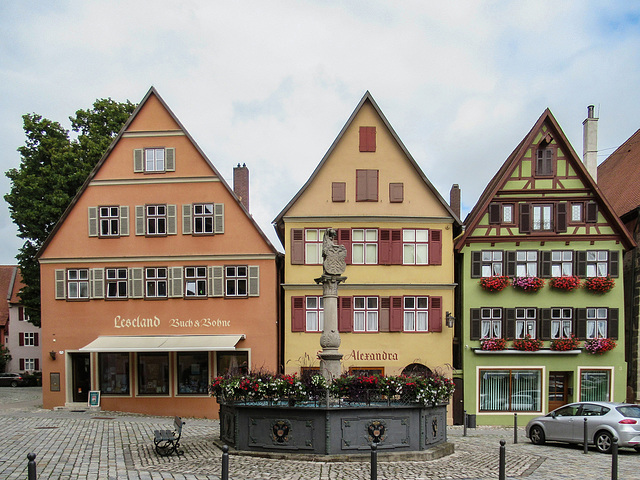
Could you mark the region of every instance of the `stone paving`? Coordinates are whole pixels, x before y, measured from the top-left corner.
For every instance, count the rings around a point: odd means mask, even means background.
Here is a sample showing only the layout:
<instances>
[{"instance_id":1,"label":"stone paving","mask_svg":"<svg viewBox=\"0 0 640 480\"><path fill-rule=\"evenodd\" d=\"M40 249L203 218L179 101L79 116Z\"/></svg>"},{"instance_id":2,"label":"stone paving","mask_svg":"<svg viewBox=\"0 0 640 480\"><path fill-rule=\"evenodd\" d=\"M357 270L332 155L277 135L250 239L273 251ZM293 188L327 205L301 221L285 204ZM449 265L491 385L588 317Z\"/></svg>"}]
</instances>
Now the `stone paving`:
<instances>
[{"instance_id":1,"label":"stone paving","mask_svg":"<svg viewBox=\"0 0 640 480\"><path fill-rule=\"evenodd\" d=\"M171 427L172 418L99 411L51 411L41 409L33 398L38 388L0 388L0 436L4 441L0 453L0 480L27 480L27 453L36 452L38 480L79 479L138 480L174 479L179 480L221 479L221 452L211 441L219 435L219 424L216 420L185 419L182 444L185 454L180 457L158 457L153 450L153 430ZM513 428L487 427L469 429L466 438L461 427L448 427L449 441L455 444L455 453L439 460L378 462L378 479L426 480L431 479L498 479L499 439L506 439L507 479L557 480L611 479L611 456L600 454L592 450L585 456L580 447L561 445L534 446L524 436L524 428L519 429L519 444L513 444ZM256 479L316 480L365 480L370 478L370 462L319 462L269 459L230 454L229 479L234 480ZM631 449L620 449L619 480L640 480L640 455Z\"/></svg>"}]
</instances>

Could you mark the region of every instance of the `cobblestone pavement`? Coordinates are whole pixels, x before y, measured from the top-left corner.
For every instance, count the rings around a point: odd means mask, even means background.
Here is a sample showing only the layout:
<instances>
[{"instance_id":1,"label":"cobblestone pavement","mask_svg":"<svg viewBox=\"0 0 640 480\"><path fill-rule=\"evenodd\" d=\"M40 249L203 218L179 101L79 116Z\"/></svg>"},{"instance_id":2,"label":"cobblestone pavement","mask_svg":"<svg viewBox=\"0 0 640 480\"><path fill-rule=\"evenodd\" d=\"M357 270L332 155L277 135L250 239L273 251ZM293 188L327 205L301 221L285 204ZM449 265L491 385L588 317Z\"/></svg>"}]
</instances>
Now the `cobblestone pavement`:
<instances>
[{"instance_id":1,"label":"cobblestone pavement","mask_svg":"<svg viewBox=\"0 0 640 480\"><path fill-rule=\"evenodd\" d=\"M213 420L185 419L182 444L185 454L181 457L158 457L152 449L153 430L171 427L172 418L96 411L48 411L33 405L33 389L12 389L11 395L25 396L26 402L9 402L5 394L7 389L0 389L0 438L4 439L0 453L0 480L27 479L27 452L36 453L38 479L73 480L87 479L136 480L174 479L180 480L221 479L221 452L211 441L219 435L219 423ZM455 444L455 453L444 458L428 461L378 462L378 476L379 480L476 479L498 479L499 440L506 439L507 479L557 480L611 479L611 456L600 454L592 450L585 456L580 447L557 445L533 446L524 436L524 428L519 429L519 444L513 444L513 428L487 427L469 429L466 438L460 427L448 427L449 441ZM316 462L277 460L231 454L229 478L233 480L257 479L316 480L365 480L370 478L370 462ZM621 449L619 460L619 480L640 480L640 455L631 449Z\"/></svg>"}]
</instances>

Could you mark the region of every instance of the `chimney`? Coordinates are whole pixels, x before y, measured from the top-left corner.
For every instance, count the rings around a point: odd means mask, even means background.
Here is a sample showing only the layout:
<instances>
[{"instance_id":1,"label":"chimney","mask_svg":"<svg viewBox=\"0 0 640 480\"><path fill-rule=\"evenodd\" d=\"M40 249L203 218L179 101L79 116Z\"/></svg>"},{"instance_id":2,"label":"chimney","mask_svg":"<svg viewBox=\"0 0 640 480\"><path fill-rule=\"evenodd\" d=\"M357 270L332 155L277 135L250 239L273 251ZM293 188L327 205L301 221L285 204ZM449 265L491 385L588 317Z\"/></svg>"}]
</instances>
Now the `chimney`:
<instances>
[{"instance_id":1,"label":"chimney","mask_svg":"<svg viewBox=\"0 0 640 480\"><path fill-rule=\"evenodd\" d=\"M450 193L450 206L453 211L459 219L460 216L461 200L461 192L458 184L453 184Z\"/></svg>"},{"instance_id":2,"label":"chimney","mask_svg":"<svg viewBox=\"0 0 640 480\"><path fill-rule=\"evenodd\" d=\"M597 183L597 128L598 118L594 118L594 106L589 104L587 117L583 123L583 161L587 170L590 174L595 182Z\"/></svg>"},{"instance_id":3,"label":"chimney","mask_svg":"<svg viewBox=\"0 0 640 480\"><path fill-rule=\"evenodd\" d=\"M249 210L249 171L245 164L241 165L238 163L236 167L234 167L233 174L233 186L234 192L248 212Z\"/></svg>"}]
</instances>

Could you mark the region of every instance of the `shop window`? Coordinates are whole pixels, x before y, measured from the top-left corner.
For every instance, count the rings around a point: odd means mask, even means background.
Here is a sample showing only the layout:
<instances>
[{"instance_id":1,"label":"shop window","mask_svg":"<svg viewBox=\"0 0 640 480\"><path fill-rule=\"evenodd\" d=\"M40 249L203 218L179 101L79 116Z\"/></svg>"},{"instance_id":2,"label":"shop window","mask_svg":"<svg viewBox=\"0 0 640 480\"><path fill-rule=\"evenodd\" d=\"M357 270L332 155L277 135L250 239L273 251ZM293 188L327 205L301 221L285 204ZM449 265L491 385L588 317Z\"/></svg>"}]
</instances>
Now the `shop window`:
<instances>
[{"instance_id":1,"label":"shop window","mask_svg":"<svg viewBox=\"0 0 640 480\"><path fill-rule=\"evenodd\" d=\"M217 352L216 356L217 370L217 376L247 374L249 372L248 353L247 351L236 351L234 352Z\"/></svg>"},{"instance_id":2,"label":"shop window","mask_svg":"<svg viewBox=\"0 0 640 480\"><path fill-rule=\"evenodd\" d=\"M512 369L508 370L481 370L479 372L479 391L480 395L479 402L481 412L514 412L527 411L536 412L541 410L541 370Z\"/></svg>"},{"instance_id":3,"label":"shop window","mask_svg":"<svg viewBox=\"0 0 640 480\"><path fill-rule=\"evenodd\" d=\"M183 395L208 395L208 390L209 377L208 356L207 352L197 352L189 353L177 352L177 359L178 385L178 394Z\"/></svg>"},{"instance_id":4,"label":"shop window","mask_svg":"<svg viewBox=\"0 0 640 480\"><path fill-rule=\"evenodd\" d=\"M99 375L99 382L102 395L130 395L130 382L129 353L98 353Z\"/></svg>"},{"instance_id":5,"label":"shop window","mask_svg":"<svg viewBox=\"0 0 640 480\"><path fill-rule=\"evenodd\" d=\"M594 369L580 369L580 401L610 401L611 395L611 370L605 369L600 370Z\"/></svg>"},{"instance_id":6,"label":"shop window","mask_svg":"<svg viewBox=\"0 0 640 480\"><path fill-rule=\"evenodd\" d=\"M128 272L127 268L105 268L106 278L106 291L108 299L123 299L127 298Z\"/></svg>"},{"instance_id":7,"label":"shop window","mask_svg":"<svg viewBox=\"0 0 640 480\"><path fill-rule=\"evenodd\" d=\"M360 367L354 366L349 368L349 375L358 376L373 376L375 375L380 376L384 376L384 367Z\"/></svg>"},{"instance_id":8,"label":"shop window","mask_svg":"<svg viewBox=\"0 0 640 480\"><path fill-rule=\"evenodd\" d=\"M147 353L141 352L137 354L138 360L137 366L138 378L138 394L143 395L156 395L167 396L170 394L169 371L169 353Z\"/></svg>"},{"instance_id":9,"label":"shop window","mask_svg":"<svg viewBox=\"0 0 640 480\"><path fill-rule=\"evenodd\" d=\"M302 368L301 366L301 379L306 380L316 375L320 375L321 374L320 369L319 367L307 367L303 366Z\"/></svg>"}]
</instances>

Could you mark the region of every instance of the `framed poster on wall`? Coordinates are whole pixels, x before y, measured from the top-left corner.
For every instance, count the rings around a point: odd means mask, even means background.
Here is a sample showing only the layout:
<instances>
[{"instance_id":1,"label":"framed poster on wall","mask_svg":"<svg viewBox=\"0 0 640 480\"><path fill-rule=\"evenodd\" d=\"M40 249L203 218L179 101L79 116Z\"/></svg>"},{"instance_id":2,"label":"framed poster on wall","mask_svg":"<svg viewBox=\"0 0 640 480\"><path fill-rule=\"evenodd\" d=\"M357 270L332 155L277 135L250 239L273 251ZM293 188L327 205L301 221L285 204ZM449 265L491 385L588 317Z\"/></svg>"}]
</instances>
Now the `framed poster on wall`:
<instances>
[{"instance_id":1,"label":"framed poster on wall","mask_svg":"<svg viewBox=\"0 0 640 480\"><path fill-rule=\"evenodd\" d=\"M91 407L99 407L100 405L100 391L91 391L89 392L88 401L88 406Z\"/></svg>"}]
</instances>

